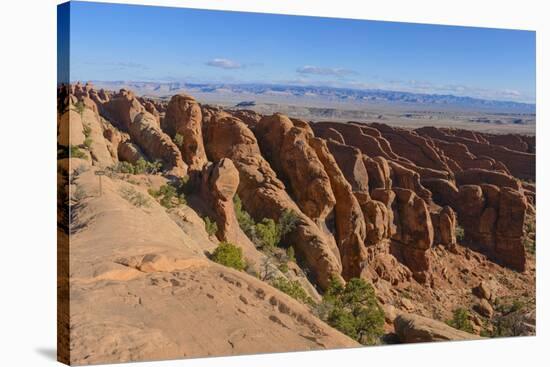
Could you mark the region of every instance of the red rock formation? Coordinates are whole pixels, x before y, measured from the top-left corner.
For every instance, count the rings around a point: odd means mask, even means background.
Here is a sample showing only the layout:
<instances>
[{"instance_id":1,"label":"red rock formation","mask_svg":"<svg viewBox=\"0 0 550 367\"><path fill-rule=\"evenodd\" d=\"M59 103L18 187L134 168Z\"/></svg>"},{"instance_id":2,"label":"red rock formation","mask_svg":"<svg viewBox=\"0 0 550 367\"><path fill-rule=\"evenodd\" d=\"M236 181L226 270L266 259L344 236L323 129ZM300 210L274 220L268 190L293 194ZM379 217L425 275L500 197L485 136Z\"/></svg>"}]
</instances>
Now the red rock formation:
<instances>
[{"instance_id":1,"label":"red rock formation","mask_svg":"<svg viewBox=\"0 0 550 367\"><path fill-rule=\"evenodd\" d=\"M327 144L331 154L333 155L345 178L351 185L353 191L361 202L365 201L369 199L369 177L363 161L363 155L359 149L333 141L328 141Z\"/></svg>"},{"instance_id":2,"label":"red rock formation","mask_svg":"<svg viewBox=\"0 0 550 367\"><path fill-rule=\"evenodd\" d=\"M315 150L329 177L332 190L336 199L335 209L336 239L340 252L343 267L342 276L347 280L353 277L359 277L361 273L367 254L364 244L364 240L368 232L359 202L354 195L352 187L345 178L335 159L329 150L324 140L317 138L312 138L308 141Z\"/></svg>"},{"instance_id":3,"label":"red rock formation","mask_svg":"<svg viewBox=\"0 0 550 367\"><path fill-rule=\"evenodd\" d=\"M444 206L440 211L431 213L432 224L434 228L434 243L444 245L449 249L454 252L456 251L456 237L455 233L456 227L456 216L454 210L449 206Z\"/></svg>"},{"instance_id":4,"label":"red rock formation","mask_svg":"<svg viewBox=\"0 0 550 367\"><path fill-rule=\"evenodd\" d=\"M458 204L459 191L455 184L451 181L443 179L434 179L430 178L421 180L423 186L430 190L434 202L440 205L448 205L454 208L456 208Z\"/></svg>"},{"instance_id":5,"label":"red rock formation","mask_svg":"<svg viewBox=\"0 0 550 367\"><path fill-rule=\"evenodd\" d=\"M231 160L227 158L224 158L215 163L208 163L204 166L200 176L200 195L204 202L208 204L218 228L216 235L218 239L229 242L243 249L245 256L255 251L255 246L246 236L239 226L235 212L233 199L237 191L239 184L239 172Z\"/></svg>"},{"instance_id":6,"label":"red rock formation","mask_svg":"<svg viewBox=\"0 0 550 367\"><path fill-rule=\"evenodd\" d=\"M430 215L426 203L411 190L398 188L394 188L396 199L394 203L394 212L397 229L395 234L392 238L394 242L396 256L401 257L406 266L413 272L413 276L419 283L424 283L428 280L429 276L430 263L427 251L433 244L434 237L434 233Z\"/></svg>"},{"instance_id":7,"label":"red rock formation","mask_svg":"<svg viewBox=\"0 0 550 367\"><path fill-rule=\"evenodd\" d=\"M398 128L393 128L387 125L374 123L369 126L376 128L382 135L385 139L389 141L392 150L397 154L410 160L419 166L437 170L450 172L451 170L445 162L445 158L440 153L430 140L423 137L412 131Z\"/></svg>"},{"instance_id":8,"label":"red rock formation","mask_svg":"<svg viewBox=\"0 0 550 367\"><path fill-rule=\"evenodd\" d=\"M232 110L227 112L244 122L249 128L253 129L257 123L261 120L262 116L254 111L248 110Z\"/></svg>"},{"instance_id":9,"label":"red rock formation","mask_svg":"<svg viewBox=\"0 0 550 367\"><path fill-rule=\"evenodd\" d=\"M391 189L375 189L371 192L371 196L374 202L381 202L386 209L380 208L382 214L383 222L384 223L382 227L376 227L382 229L380 239L388 239L396 235L397 231L397 227L394 221L394 212L393 208L396 195ZM372 218L372 216L366 213L365 218ZM371 222L375 223L378 221L371 220Z\"/></svg>"},{"instance_id":10,"label":"red rock formation","mask_svg":"<svg viewBox=\"0 0 550 367\"><path fill-rule=\"evenodd\" d=\"M297 128L289 118L279 113L262 118L255 128L255 132L264 157L268 160L281 179L287 184L291 194L295 199L298 205L306 215L319 223L323 222L334 207L336 201L330 186L330 179L315 152L308 144L308 138L311 137L304 128Z\"/></svg>"},{"instance_id":11,"label":"red rock formation","mask_svg":"<svg viewBox=\"0 0 550 367\"><path fill-rule=\"evenodd\" d=\"M334 129L342 136L345 141L345 144L353 146L361 150L362 153L372 157L381 156L387 159L397 159L399 158L391 149L388 142L385 139L376 137L365 133L361 127L356 124L349 124L330 122L318 122L311 125L316 135L320 137L329 139L334 133L327 129Z\"/></svg>"},{"instance_id":12,"label":"red rock formation","mask_svg":"<svg viewBox=\"0 0 550 367\"><path fill-rule=\"evenodd\" d=\"M327 140L333 140L339 143L344 144L345 144L345 142L344 138L340 132L333 128L320 126L319 124L315 124L315 131L316 135L322 137Z\"/></svg>"},{"instance_id":13,"label":"red rock formation","mask_svg":"<svg viewBox=\"0 0 550 367\"><path fill-rule=\"evenodd\" d=\"M468 185L472 184L479 185L485 183L494 185L500 187L509 187L515 190L520 190L521 184L519 180L507 174L496 171L491 171L477 168L473 168L457 173L455 177L458 185Z\"/></svg>"},{"instance_id":14,"label":"red rock formation","mask_svg":"<svg viewBox=\"0 0 550 367\"><path fill-rule=\"evenodd\" d=\"M391 174L391 170L387 160L383 157L379 157L371 158L365 155L363 157L363 161L368 173L369 181L369 187L370 191L377 189L387 189L391 188L392 184Z\"/></svg>"},{"instance_id":15,"label":"red rock formation","mask_svg":"<svg viewBox=\"0 0 550 367\"><path fill-rule=\"evenodd\" d=\"M485 184L480 186L474 185L465 185L460 187L458 203L459 221L464 228L466 240L469 246L486 254L506 266L519 271L524 271L526 256L523 242L525 217L528 205L525 198L520 192L507 187L499 188L493 185Z\"/></svg>"},{"instance_id":16,"label":"red rock formation","mask_svg":"<svg viewBox=\"0 0 550 367\"><path fill-rule=\"evenodd\" d=\"M392 186L406 189L414 191L415 193L427 202L431 202L431 192L422 185L420 181L420 175L416 172L412 170L408 169L397 163L392 161L388 161L391 170Z\"/></svg>"},{"instance_id":17,"label":"red rock formation","mask_svg":"<svg viewBox=\"0 0 550 367\"><path fill-rule=\"evenodd\" d=\"M118 148L117 152L119 161L125 161L134 164L141 158L145 160L145 156L139 147L128 140L126 140L118 144Z\"/></svg>"},{"instance_id":18,"label":"red rock formation","mask_svg":"<svg viewBox=\"0 0 550 367\"><path fill-rule=\"evenodd\" d=\"M502 163L509 170L511 174L519 178L530 180L535 180L535 154L512 150L503 146L490 144L486 142L481 142L477 140L450 134L455 132L455 130L430 128L424 128L415 130L419 133L430 137L448 142L461 143L468 148L469 152L478 157L486 156ZM471 167L474 168L481 168L479 167Z\"/></svg>"},{"instance_id":19,"label":"red rock formation","mask_svg":"<svg viewBox=\"0 0 550 367\"><path fill-rule=\"evenodd\" d=\"M164 169L170 170L174 175L183 176L187 173L187 166L183 161L179 150L168 136L161 131L156 122L156 118L147 112L143 112L136 116L130 125L128 131L133 143L137 144L148 157L153 160L158 160L162 161Z\"/></svg>"},{"instance_id":20,"label":"red rock formation","mask_svg":"<svg viewBox=\"0 0 550 367\"><path fill-rule=\"evenodd\" d=\"M121 89L118 93L114 94L107 103L103 104L103 109L105 116L109 120L116 126L124 131L128 131L132 122L133 122L137 115L145 111L144 107L139 102L135 95L130 91L123 89Z\"/></svg>"},{"instance_id":21,"label":"red rock formation","mask_svg":"<svg viewBox=\"0 0 550 367\"><path fill-rule=\"evenodd\" d=\"M208 108L203 110L203 121L205 145L208 156L215 161L224 158L230 158L239 172L240 180L238 193L246 210L257 220L264 218L271 218L277 221L285 211L290 210L296 214L298 218L296 229L288 235L288 242L294 246L297 256L303 260L320 287L326 287L333 276L341 278L342 268L339 251L313 221L301 211L288 195L283 184L276 176L270 165L262 156L255 136L241 120L214 109Z\"/></svg>"},{"instance_id":22,"label":"red rock formation","mask_svg":"<svg viewBox=\"0 0 550 367\"><path fill-rule=\"evenodd\" d=\"M142 104L147 112L151 113L156 118L160 126L160 114L153 102L149 100L144 100L143 99Z\"/></svg>"},{"instance_id":23,"label":"red rock formation","mask_svg":"<svg viewBox=\"0 0 550 367\"><path fill-rule=\"evenodd\" d=\"M188 165L190 170L201 170L204 164L208 161L205 152L202 135L202 115L200 105L196 102L194 98L184 94L173 95L167 107L166 115L162 122L162 128L167 134L173 138L177 135L181 136L182 141L179 147L184 160Z\"/></svg>"},{"instance_id":24,"label":"red rock formation","mask_svg":"<svg viewBox=\"0 0 550 367\"><path fill-rule=\"evenodd\" d=\"M528 149L530 149L529 145L521 136L514 134L497 135L495 134L481 134L489 144L498 145L505 147L511 150L522 152L526 152L533 153Z\"/></svg>"}]
</instances>

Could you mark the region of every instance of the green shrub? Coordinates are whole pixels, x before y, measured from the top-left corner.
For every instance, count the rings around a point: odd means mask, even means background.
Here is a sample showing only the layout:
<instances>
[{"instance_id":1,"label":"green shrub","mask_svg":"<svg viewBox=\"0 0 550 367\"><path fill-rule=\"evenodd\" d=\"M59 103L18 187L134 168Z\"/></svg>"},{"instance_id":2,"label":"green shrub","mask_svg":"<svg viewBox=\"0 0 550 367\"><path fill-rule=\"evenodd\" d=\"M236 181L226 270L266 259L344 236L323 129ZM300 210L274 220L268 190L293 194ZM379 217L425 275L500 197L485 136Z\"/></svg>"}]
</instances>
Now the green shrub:
<instances>
[{"instance_id":1,"label":"green shrub","mask_svg":"<svg viewBox=\"0 0 550 367\"><path fill-rule=\"evenodd\" d=\"M139 158L136 162L134 168L134 174L155 174L161 170L162 168L162 164L160 161L150 162L147 161L142 158Z\"/></svg>"},{"instance_id":2,"label":"green shrub","mask_svg":"<svg viewBox=\"0 0 550 367\"><path fill-rule=\"evenodd\" d=\"M148 191L150 195L158 199L161 205L168 209L170 209L180 205L186 205L186 200L184 195L178 192L176 188L170 183L163 185L157 190L149 189Z\"/></svg>"},{"instance_id":3,"label":"green shrub","mask_svg":"<svg viewBox=\"0 0 550 367\"><path fill-rule=\"evenodd\" d=\"M205 217L204 219L205 225L205 229L208 234L208 235L212 236L216 234L218 230L217 224L216 222L211 220L209 217Z\"/></svg>"},{"instance_id":4,"label":"green shrub","mask_svg":"<svg viewBox=\"0 0 550 367\"><path fill-rule=\"evenodd\" d=\"M505 315L521 310L526 306L525 302L519 299L515 299L510 303L508 299L508 302L507 302L501 298L497 298L494 303L494 307L496 311Z\"/></svg>"},{"instance_id":5,"label":"green shrub","mask_svg":"<svg viewBox=\"0 0 550 367\"><path fill-rule=\"evenodd\" d=\"M82 101L78 101L75 105L75 108L77 112L81 115L83 114L85 107L84 103Z\"/></svg>"},{"instance_id":6,"label":"green shrub","mask_svg":"<svg viewBox=\"0 0 550 367\"><path fill-rule=\"evenodd\" d=\"M244 269L246 265L243 259L242 250L238 247L230 243L226 242L221 242L211 255L211 259L216 262L222 265L236 269L240 271Z\"/></svg>"},{"instance_id":7,"label":"green shrub","mask_svg":"<svg viewBox=\"0 0 550 367\"><path fill-rule=\"evenodd\" d=\"M298 223L298 216L292 211L287 209L280 218L278 222L278 231L279 243L286 235L294 230Z\"/></svg>"},{"instance_id":8,"label":"green shrub","mask_svg":"<svg viewBox=\"0 0 550 367\"><path fill-rule=\"evenodd\" d=\"M132 187L121 187L120 192L121 196L133 205L137 207L150 207L150 203L148 198L143 194L142 193L137 191Z\"/></svg>"},{"instance_id":9,"label":"green shrub","mask_svg":"<svg viewBox=\"0 0 550 367\"><path fill-rule=\"evenodd\" d=\"M70 157L73 158L87 159L87 155L83 152L76 146L71 145L70 148Z\"/></svg>"},{"instance_id":10,"label":"green shrub","mask_svg":"<svg viewBox=\"0 0 550 367\"><path fill-rule=\"evenodd\" d=\"M533 240L526 237L523 240L523 244L527 251L528 252L533 255L536 255L536 242Z\"/></svg>"},{"instance_id":11,"label":"green shrub","mask_svg":"<svg viewBox=\"0 0 550 367\"><path fill-rule=\"evenodd\" d=\"M236 216L240 227L243 231L249 238L251 240L255 243L257 242L256 235L256 225L254 221L248 212L244 210L242 206L242 202L239 196L235 195L233 199Z\"/></svg>"},{"instance_id":12,"label":"green shrub","mask_svg":"<svg viewBox=\"0 0 550 367\"><path fill-rule=\"evenodd\" d=\"M162 170L162 162L158 161L153 162L149 162L142 158L139 158L135 164L128 162L124 161L118 162L113 169L113 171L121 173L132 174L155 174Z\"/></svg>"},{"instance_id":13,"label":"green shrub","mask_svg":"<svg viewBox=\"0 0 550 367\"><path fill-rule=\"evenodd\" d=\"M294 212L286 209L285 211L277 223L272 219L264 218L260 223L256 224L257 245L262 248L268 250L281 246L281 242L285 235L291 232L295 228L298 219Z\"/></svg>"},{"instance_id":14,"label":"green shrub","mask_svg":"<svg viewBox=\"0 0 550 367\"><path fill-rule=\"evenodd\" d=\"M177 133L174 138L174 143L180 148L182 147L184 143L184 139L182 135L178 133Z\"/></svg>"},{"instance_id":15,"label":"green shrub","mask_svg":"<svg viewBox=\"0 0 550 367\"><path fill-rule=\"evenodd\" d=\"M91 133L92 131L90 126L85 124L83 127L83 132L85 137L87 138L91 136Z\"/></svg>"},{"instance_id":16,"label":"green shrub","mask_svg":"<svg viewBox=\"0 0 550 367\"><path fill-rule=\"evenodd\" d=\"M277 225L273 219L264 218L261 223L256 224L256 234L258 238L259 242L258 244L260 248L269 249L274 248L279 242L278 228Z\"/></svg>"},{"instance_id":17,"label":"green shrub","mask_svg":"<svg viewBox=\"0 0 550 367\"><path fill-rule=\"evenodd\" d=\"M458 242L464 241L465 237L465 233L463 227L457 225L455 231L455 236Z\"/></svg>"},{"instance_id":18,"label":"green shrub","mask_svg":"<svg viewBox=\"0 0 550 367\"><path fill-rule=\"evenodd\" d=\"M281 242L285 235L291 232L296 226L298 219L295 213L287 209L276 223L272 218L265 218L257 224L247 211L242 207L242 202L238 195L234 195L234 204L237 220L242 230L257 247L266 250L271 250L276 247L281 246Z\"/></svg>"},{"instance_id":19,"label":"green shrub","mask_svg":"<svg viewBox=\"0 0 550 367\"><path fill-rule=\"evenodd\" d=\"M122 173L130 174L134 174L134 166L130 163L125 161L121 161L115 166L114 171Z\"/></svg>"},{"instance_id":20,"label":"green shrub","mask_svg":"<svg viewBox=\"0 0 550 367\"><path fill-rule=\"evenodd\" d=\"M453 318L445 322L452 327L466 332L473 333L473 328L470 322L470 314L468 310L464 308L458 308L453 311Z\"/></svg>"},{"instance_id":21,"label":"green shrub","mask_svg":"<svg viewBox=\"0 0 550 367\"><path fill-rule=\"evenodd\" d=\"M88 150L90 149L93 142L93 141L90 137L86 137L84 141L84 144Z\"/></svg>"},{"instance_id":22,"label":"green shrub","mask_svg":"<svg viewBox=\"0 0 550 367\"><path fill-rule=\"evenodd\" d=\"M328 316L327 323L341 332L356 340L358 339L357 326L357 322L355 316L351 313L341 308L335 308L331 310Z\"/></svg>"},{"instance_id":23,"label":"green shrub","mask_svg":"<svg viewBox=\"0 0 550 367\"><path fill-rule=\"evenodd\" d=\"M298 281L294 280L288 280L283 277L276 277L271 283L272 286L276 288L297 300L305 304L313 305L313 300L307 294Z\"/></svg>"},{"instance_id":24,"label":"green shrub","mask_svg":"<svg viewBox=\"0 0 550 367\"><path fill-rule=\"evenodd\" d=\"M84 189L83 190L82 186L77 186L75 191L74 192L73 196L74 200L79 201L83 200L84 199L88 196Z\"/></svg>"},{"instance_id":25,"label":"green shrub","mask_svg":"<svg viewBox=\"0 0 550 367\"><path fill-rule=\"evenodd\" d=\"M359 278L352 278L345 286L337 279L333 277L324 295L322 307L320 307L323 311L320 316L326 320L328 324L363 344L369 345L378 343L383 334L384 318L384 313L382 309L379 305L372 285Z\"/></svg>"},{"instance_id":26,"label":"green shrub","mask_svg":"<svg viewBox=\"0 0 550 367\"><path fill-rule=\"evenodd\" d=\"M289 261L296 262L295 251L293 247L291 246L289 246L286 251L287 259Z\"/></svg>"},{"instance_id":27,"label":"green shrub","mask_svg":"<svg viewBox=\"0 0 550 367\"><path fill-rule=\"evenodd\" d=\"M280 264L278 268L281 272L286 274L289 270L288 264L287 263L284 263Z\"/></svg>"}]
</instances>

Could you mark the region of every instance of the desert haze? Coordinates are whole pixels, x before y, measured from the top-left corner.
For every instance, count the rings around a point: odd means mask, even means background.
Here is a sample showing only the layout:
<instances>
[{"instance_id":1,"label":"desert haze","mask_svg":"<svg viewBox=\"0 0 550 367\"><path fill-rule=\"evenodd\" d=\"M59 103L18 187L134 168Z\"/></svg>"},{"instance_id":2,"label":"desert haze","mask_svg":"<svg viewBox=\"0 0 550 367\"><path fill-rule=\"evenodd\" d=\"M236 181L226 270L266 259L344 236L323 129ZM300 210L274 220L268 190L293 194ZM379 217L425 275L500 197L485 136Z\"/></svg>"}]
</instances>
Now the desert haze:
<instances>
[{"instance_id":1,"label":"desert haze","mask_svg":"<svg viewBox=\"0 0 550 367\"><path fill-rule=\"evenodd\" d=\"M337 100L327 96L285 96L247 91L193 90L144 90L144 86L78 82L58 87L58 119L59 347L60 360L73 364L86 364L352 347L385 344L474 339L535 334L535 114L532 105L521 104L468 106L420 100L405 102Z\"/></svg>"},{"instance_id":2,"label":"desert haze","mask_svg":"<svg viewBox=\"0 0 550 367\"><path fill-rule=\"evenodd\" d=\"M525 135L535 135L536 109L534 104L447 95L403 92L386 90L365 90L319 86L298 86L292 85L200 83L169 82L108 81L93 81L96 87L110 90L129 89L139 96L168 101L173 94L180 93L191 94L202 102L212 104L231 109L250 109L262 114L284 113L290 116L308 120L321 121L374 121L407 128L416 128L425 126L450 127L493 133L517 133Z\"/></svg>"}]
</instances>

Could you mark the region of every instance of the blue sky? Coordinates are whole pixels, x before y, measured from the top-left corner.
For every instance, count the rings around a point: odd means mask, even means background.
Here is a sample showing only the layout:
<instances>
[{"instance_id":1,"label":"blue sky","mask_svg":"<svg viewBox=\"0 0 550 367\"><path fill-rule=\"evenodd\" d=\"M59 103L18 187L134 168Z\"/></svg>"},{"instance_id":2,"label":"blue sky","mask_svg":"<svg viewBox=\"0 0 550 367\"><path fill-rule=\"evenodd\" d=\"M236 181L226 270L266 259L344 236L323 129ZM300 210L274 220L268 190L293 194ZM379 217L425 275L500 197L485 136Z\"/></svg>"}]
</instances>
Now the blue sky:
<instances>
[{"instance_id":1,"label":"blue sky","mask_svg":"<svg viewBox=\"0 0 550 367\"><path fill-rule=\"evenodd\" d=\"M416 92L463 95L490 99L535 102L535 32L525 31L324 18L127 5L71 2L71 80L105 80L216 82L238 83L247 82L277 83L362 88L376 88Z\"/></svg>"}]
</instances>

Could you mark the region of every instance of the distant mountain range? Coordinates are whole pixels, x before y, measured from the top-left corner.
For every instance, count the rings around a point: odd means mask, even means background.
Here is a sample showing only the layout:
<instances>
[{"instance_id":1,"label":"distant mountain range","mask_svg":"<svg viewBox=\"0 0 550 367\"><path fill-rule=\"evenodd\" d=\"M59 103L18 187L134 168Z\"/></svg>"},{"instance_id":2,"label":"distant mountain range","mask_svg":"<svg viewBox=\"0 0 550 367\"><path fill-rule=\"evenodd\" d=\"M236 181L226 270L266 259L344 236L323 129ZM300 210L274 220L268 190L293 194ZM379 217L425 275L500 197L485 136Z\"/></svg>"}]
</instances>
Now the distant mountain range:
<instances>
[{"instance_id":1,"label":"distant mountain range","mask_svg":"<svg viewBox=\"0 0 550 367\"><path fill-rule=\"evenodd\" d=\"M403 104L450 107L456 107L461 109L486 110L534 114L536 109L534 104L510 101L490 100L464 96L416 93L375 89L362 89L340 88L325 86L304 86L277 84L267 84L247 83L243 84L211 83L161 82L115 81L91 81L95 86L110 89L128 88L140 95L144 95L160 97L169 96L180 92L197 93L207 93L211 94L220 93L239 95L239 94L248 95L269 96L283 96L301 98L325 98L333 101L352 102L396 103Z\"/></svg>"}]
</instances>

